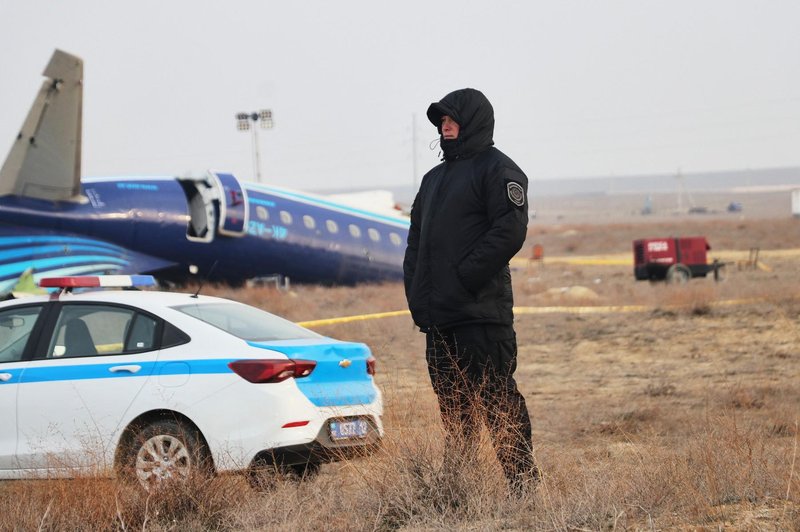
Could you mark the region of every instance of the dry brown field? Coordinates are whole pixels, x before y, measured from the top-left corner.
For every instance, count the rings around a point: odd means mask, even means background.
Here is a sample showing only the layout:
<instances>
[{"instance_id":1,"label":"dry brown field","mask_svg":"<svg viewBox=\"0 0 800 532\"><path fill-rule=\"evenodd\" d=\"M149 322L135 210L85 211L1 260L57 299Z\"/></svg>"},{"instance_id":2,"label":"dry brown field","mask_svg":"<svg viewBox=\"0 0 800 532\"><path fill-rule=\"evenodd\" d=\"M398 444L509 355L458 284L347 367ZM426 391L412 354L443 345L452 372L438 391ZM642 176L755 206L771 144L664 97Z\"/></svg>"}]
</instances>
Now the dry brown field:
<instances>
[{"instance_id":1,"label":"dry brown field","mask_svg":"<svg viewBox=\"0 0 800 532\"><path fill-rule=\"evenodd\" d=\"M455 479L442 471L443 436L424 361L424 339L406 315L316 327L321 334L368 343L378 360L377 381L385 398L385 446L374 456L324 466L320 476L302 483L282 482L272 493L256 493L239 477L222 477L151 497L115 481L91 478L65 481L19 481L0 484L0 529L85 530L692 530L800 530L800 464L798 458L800 411L800 257L788 250L800 249L800 221L787 216L746 215L619 217L592 223L583 208L554 220L547 213L532 221L523 259L534 242L546 248L544 263L517 262L514 274L516 304L520 307L546 308L546 312L517 314L516 327L519 347L517 381L531 412L537 460L545 476L539 488L520 499L509 498L489 445L484 440L479 461ZM761 248L761 266L731 262L720 282L698 278L679 286L634 281L631 266L576 265L559 262L558 257L629 252L634 237L705 235L716 252ZM401 283L354 287L295 286L289 291L207 287L204 292L244 301L298 321L399 310L406 307Z\"/></svg>"}]
</instances>

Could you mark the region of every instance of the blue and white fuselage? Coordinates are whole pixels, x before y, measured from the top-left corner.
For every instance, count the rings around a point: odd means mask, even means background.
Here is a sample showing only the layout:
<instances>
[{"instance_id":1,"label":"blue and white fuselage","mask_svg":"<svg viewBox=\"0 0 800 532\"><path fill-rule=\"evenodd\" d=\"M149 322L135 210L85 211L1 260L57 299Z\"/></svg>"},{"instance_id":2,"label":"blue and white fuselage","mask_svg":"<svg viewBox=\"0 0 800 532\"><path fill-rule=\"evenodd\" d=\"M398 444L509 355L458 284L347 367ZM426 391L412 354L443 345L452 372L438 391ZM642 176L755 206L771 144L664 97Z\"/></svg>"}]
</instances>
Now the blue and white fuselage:
<instances>
[{"instance_id":1,"label":"blue and white fuselage","mask_svg":"<svg viewBox=\"0 0 800 532\"><path fill-rule=\"evenodd\" d=\"M88 179L81 184L85 202L52 201L15 196L0 197L0 290L8 290L24 271L32 268L35 276L104 273L152 273L164 280L183 282L195 277L238 284L252 278L280 275L295 281L350 284L366 281L396 280L402 277L402 259L408 232L408 219L399 215L381 214L343 205L309 194L240 181L230 174L217 174L227 179L223 186L218 179L140 178Z\"/></svg>"}]
</instances>

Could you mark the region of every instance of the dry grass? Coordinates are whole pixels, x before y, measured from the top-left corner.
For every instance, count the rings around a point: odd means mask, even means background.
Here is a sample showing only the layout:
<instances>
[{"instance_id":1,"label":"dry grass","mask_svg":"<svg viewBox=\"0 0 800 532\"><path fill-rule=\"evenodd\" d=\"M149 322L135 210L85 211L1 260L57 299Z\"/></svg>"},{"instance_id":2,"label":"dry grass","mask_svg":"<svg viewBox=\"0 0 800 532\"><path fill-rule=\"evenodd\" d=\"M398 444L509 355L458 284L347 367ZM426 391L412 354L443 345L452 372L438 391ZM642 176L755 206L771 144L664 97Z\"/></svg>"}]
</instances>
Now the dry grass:
<instances>
[{"instance_id":1,"label":"dry grass","mask_svg":"<svg viewBox=\"0 0 800 532\"><path fill-rule=\"evenodd\" d=\"M681 287L635 282L628 268L586 267L515 272L517 305L538 305L545 290L565 286L586 286L599 295L590 305L644 304L649 310L625 313L519 315L517 322L519 361L516 377L532 416L537 461L545 475L539 489L521 499L508 498L505 482L484 433L477 459L456 476L443 467L444 439L424 360L424 338L405 316L319 328L322 334L369 343L378 360L378 382L384 392L386 437L382 450L371 457L324 466L320 477L301 483L283 482L272 493L255 493L239 476L226 476L150 497L129 485L98 478L0 483L0 530L421 530L565 530L690 529L799 530L800 522L800 464L797 457L800 419L800 266L788 259L770 264L772 271L737 271L721 283L697 279ZM267 288L235 291L219 287L204 290L255 304L297 321L405 308L401 284L345 288L295 287L289 293Z\"/></svg>"}]
</instances>

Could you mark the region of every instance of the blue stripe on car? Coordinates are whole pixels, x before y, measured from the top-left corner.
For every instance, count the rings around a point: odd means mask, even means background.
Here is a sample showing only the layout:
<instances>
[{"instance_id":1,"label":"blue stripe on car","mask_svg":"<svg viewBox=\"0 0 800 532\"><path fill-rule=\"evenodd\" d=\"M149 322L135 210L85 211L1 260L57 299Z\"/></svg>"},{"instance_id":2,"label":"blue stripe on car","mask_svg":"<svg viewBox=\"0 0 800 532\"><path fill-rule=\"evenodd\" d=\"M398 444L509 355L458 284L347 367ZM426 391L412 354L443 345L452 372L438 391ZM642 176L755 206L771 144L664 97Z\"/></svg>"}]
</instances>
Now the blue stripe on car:
<instances>
[{"instance_id":1,"label":"blue stripe on car","mask_svg":"<svg viewBox=\"0 0 800 532\"><path fill-rule=\"evenodd\" d=\"M274 342L248 342L250 346L277 351L292 359L314 360L318 364L309 376L295 379L295 383L304 395L316 406L340 406L372 403L377 395L372 377L366 373L366 361L371 355L369 348L365 344L340 342L327 338L317 340L297 340ZM348 360L350 365L339 365L343 360Z\"/></svg>"},{"instance_id":2,"label":"blue stripe on car","mask_svg":"<svg viewBox=\"0 0 800 532\"><path fill-rule=\"evenodd\" d=\"M173 360L153 362L120 361L113 363L95 364L55 365L44 367L13 368L7 369L0 366L0 373L11 373L11 378L5 381L0 381L0 385L66 381L96 379L107 379L141 377L145 377L152 374L163 375L196 374L215 374L232 373L227 364L238 359L202 359L200 360ZM112 367L139 365L142 369L136 373L124 372L110 372Z\"/></svg>"}]
</instances>

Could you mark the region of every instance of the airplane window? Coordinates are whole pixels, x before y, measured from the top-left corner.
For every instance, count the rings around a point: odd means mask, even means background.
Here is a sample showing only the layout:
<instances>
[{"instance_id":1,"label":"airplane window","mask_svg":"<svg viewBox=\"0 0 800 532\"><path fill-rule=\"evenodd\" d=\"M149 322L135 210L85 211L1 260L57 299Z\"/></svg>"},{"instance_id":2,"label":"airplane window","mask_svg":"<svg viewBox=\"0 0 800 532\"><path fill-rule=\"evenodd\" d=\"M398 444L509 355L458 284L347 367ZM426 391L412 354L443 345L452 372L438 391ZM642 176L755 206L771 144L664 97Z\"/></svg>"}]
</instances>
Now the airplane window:
<instances>
[{"instance_id":1,"label":"airplane window","mask_svg":"<svg viewBox=\"0 0 800 532\"><path fill-rule=\"evenodd\" d=\"M326 227L329 233L334 234L338 233L338 225L335 221L331 220L327 220L326 223Z\"/></svg>"},{"instance_id":2,"label":"airplane window","mask_svg":"<svg viewBox=\"0 0 800 532\"><path fill-rule=\"evenodd\" d=\"M269 213L267 209L265 207L261 206L257 206L256 209L256 213L258 218L265 221L269 219Z\"/></svg>"},{"instance_id":3,"label":"airplane window","mask_svg":"<svg viewBox=\"0 0 800 532\"><path fill-rule=\"evenodd\" d=\"M304 215L303 217L303 221L306 228L311 229L315 229L316 225L314 218L309 215Z\"/></svg>"},{"instance_id":4,"label":"airplane window","mask_svg":"<svg viewBox=\"0 0 800 532\"><path fill-rule=\"evenodd\" d=\"M287 211L280 211L280 218L282 222L286 225L291 225L292 223L292 215Z\"/></svg>"},{"instance_id":5,"label":"airplane window","mask_svg":"<svg viewBox=\"0 0 800 532\"><path fill-rule=\"evenodd\" d=\"M401 246L402 244L402 238L397 233L391 232L389 236L390 236L390 241L396 246Z\"/></svg>"},{"instance_id":6,"label":"airplane window","mask_svg":"<svg viewBox=\"0 0 800 532\"><path fill-rule=\"evenodd\" d=\"M361 236L361 231L359 227L353 224L349 224L349 231L352 237L356 238L360 238Z\"/></svg>"},{"instance_id":7,"label":"airplane window","mask_svg":"<svg viewBox=\"0 0 800 532\"><path fill-rule=\"evenodd\" d=\"M380 234L377 230L373 228L369 228L368 230L368 234L371 240L375 242L376 242L380 241Z\"/></svg>"}]
</instances>

